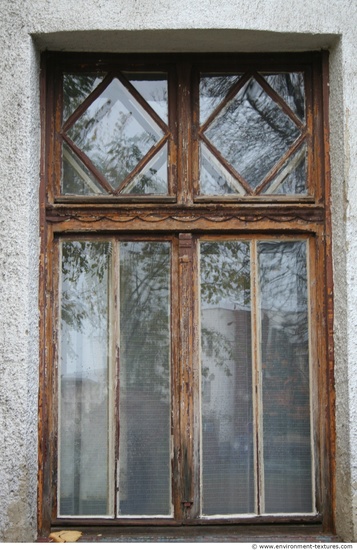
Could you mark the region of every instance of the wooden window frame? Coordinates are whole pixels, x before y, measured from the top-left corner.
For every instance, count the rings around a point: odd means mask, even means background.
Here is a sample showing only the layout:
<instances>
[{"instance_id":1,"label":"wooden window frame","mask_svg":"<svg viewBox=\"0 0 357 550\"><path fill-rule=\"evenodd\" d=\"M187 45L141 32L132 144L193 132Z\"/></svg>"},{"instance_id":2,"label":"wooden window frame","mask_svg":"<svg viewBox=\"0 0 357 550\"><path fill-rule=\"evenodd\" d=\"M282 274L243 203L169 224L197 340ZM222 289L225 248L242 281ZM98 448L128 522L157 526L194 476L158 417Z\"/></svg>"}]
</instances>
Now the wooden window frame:
<instances>
[{"instance_id":1,"label":"wooden window frame","mask_svg":"<svg viewBox=\"0 0 357 550\"><path fill-rule=\"evenodd\" d=\"M335 485L335 444L333 354L333 314L328 123L328 56L326 52L314 52L298 54L187 54L129 55L61 53L49 52L42 57L41 86L42 146L41 177L40 339L39 446L38 522L39 533L45 535L55 526L124 525L239 524L300 523L321 524L325 531L334 531ZM174 477L173 486L175 520L105 519L56 518L56 464L57 432L56 367L57 363L56 322L58 315L58 241L61 237L102 238L118 235L151 237L162 234L173 239L175 261L172 268L184 299L173 298L173 307L178 313L172 327L173 341L172 362L177 366L173 372L174 400L180 405L175 409L173 421L180 429L181 437L175 432ZM310 242L310 275L316 284L311 294L311 305L314 328L312 336L313 360L313 383L315 390L314 414L316 421L316 470L318 513L314 515L267 515L249 518L220 519L192 518L191 513L197 509L193 492L198 480L198 473L188 476L192 460L198 449L192 434L198 416L197 403L193 391L179 393L179 388L197 386L198 379L193 370L198 351L197 347L198 289L192 286L193 274L197 269L196 237L222 235L245 238L304 238ZM197 194L198 148L197 97L191 87L192 75L198 66L203 70L236 70L240 72L302 71L306 74L307 124L309 150L308 194L304 196L203 197ZM105 197L70 197L60 194L61 154L61 73L67 71L109 71L128 67L145 70L167 70L171 76L169 81L171 138L168 196L159 198ZM182 457L182 449L187 449L188 463Z\"/></svg>"}]
</instances>

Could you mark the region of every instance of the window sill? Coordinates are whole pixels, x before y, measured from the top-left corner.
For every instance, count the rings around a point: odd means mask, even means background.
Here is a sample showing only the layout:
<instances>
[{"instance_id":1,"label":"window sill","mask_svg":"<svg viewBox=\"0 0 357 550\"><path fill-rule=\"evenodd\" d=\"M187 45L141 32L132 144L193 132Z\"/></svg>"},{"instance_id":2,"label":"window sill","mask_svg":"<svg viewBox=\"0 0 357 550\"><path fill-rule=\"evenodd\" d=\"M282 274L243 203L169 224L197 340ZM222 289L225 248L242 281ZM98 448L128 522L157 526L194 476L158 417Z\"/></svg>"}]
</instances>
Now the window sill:
<instances>
[{"instance_id":1,"label":"window sill","mask_svg":"<svg viewBox=\"0 0 357 550\"><path fill-rule=\"evenodd\" d=\"M328 543L342 541L339 537L329 532L323 532L321 525L301 525L297 526L277 525L263 526L208 526L152 527L123 527L117 528L99 527L91 527L79 528L83 533L78 542L204 542L286 542L321 542ZM51 542L48 537L39 537L36 542ZM52 531L60 531L62 527L55 527ZM70 530L75 528L64 528Z\"/></svg>"}]
</instances>

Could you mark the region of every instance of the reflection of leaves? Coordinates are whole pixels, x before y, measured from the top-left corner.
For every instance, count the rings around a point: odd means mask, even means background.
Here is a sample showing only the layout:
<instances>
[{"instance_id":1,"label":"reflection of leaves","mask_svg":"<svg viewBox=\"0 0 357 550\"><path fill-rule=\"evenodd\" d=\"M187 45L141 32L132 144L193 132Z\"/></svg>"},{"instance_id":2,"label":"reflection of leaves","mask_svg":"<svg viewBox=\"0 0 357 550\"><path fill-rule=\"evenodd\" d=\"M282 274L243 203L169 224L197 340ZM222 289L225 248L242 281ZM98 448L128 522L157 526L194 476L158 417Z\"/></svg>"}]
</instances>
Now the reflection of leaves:
<instances>
[{"instance_id":1,"label":"reflection of leaves","mask_svg":"<svg viewBox=\"0 0 357 550\"><path fill-rule=\"evenodd\" d=\"M228 299L234 302L239 301L247 306L250 302L250 265L249 244L244 242L234 241L215 242L210 241L202 244L201 249L201 295L203 303L215 304L219 303L222 299Z\"/></svg>"},{"instance_id":2,"label":"reflection of leaves","mask_svg":"<svg viewBox=\"0 0 357 550\"><path fill-rule=\"evenodd\" d=\"M111 249L111 244L107 242L93 241L63 241L62 246L61 310L62 330L62 340L68 357L81 361L82 353L77 351L79 342L85 343L90 341L97 342L97 351L104 350L107 340L108 306L108 272Z\"/></svg>"},{"instance_id":3,"label":"reflection of leaves","mask_svg":"<svg viewBox=\"0 0 357 550\"><path fill-rule=\"evenodd\" d=\"M127 383L132 385L139 384L142 389L147 383L162 396L167 397L169 389L169 269L170 247L168 243L131 241L120 243L120 322L122 367L127 371ZM108 296L111 243L95 241L64 241L62 248L62 290L61 309L62 321L71 329L80 334L88 336L92 326L97 331L101 326L103 342L108 340L108 299L113 300L113 296Z\"/></svg>"},{"instance_id":4,"label":"reflection of leaves","mask_svg":"<svg viewBox=\"0 0 357 550\"><path fill-rule=\"evenodd\" d=\"M102 75L92 74L64 74L63 79L63 118L65 121L93 90L99 82L98 78Z\"/></svg>"},{"instance_id":5,"label":"reflection of leaves","mask_svg":"<svg viewBox=\"0 0 357 550\"><path fill-rule=\"evenodd\" d=\"M215 331L204 326L201 331L201 341L202 349L206 355L214 357L215 369L219 369L223 371L227 377L233 376L228 365L228 362L234 360L233 348L232 343L225 335L218 331ZM203 377L211 381L215 378L214 374L210 372L209 367L202 366L202 373Z\"/></svg>"},{"instance_id":6,"label":"reflection of leaves","mask_svg":"<svg viewBox=\"0 0 357 550\"><path fill-rule=\"evenodd\" d=\"M168 391L169 385L169 247L168 243L152 242L130 242L121 244L121 349L126 366L127 384L149 385L165 396Z\"/></svg>"},{"instance_id":7,"label":"reflection of leaves","mask_svg":"<svg viewBox=\"0 0 357 550\"><path fill-rule=\"evenodd\" d=\"M149 115L141 111L140 107L136 110L126 102L122 102L111 83L106 89L88 108L68 131L69 138L86 154L96 167L104 176L113 188L117 188L156 143L161 136L161 130L152 125L152 121ZM73 75L65 74L64 79L64 89L63 110L65 119L83 102L99 82L97 75ZM167 80L159 78L152 89L148 88L150 93L145 89L146 79L142 82L144 88L139 88L148 102L160 108L167 107ZM166 192L166 182L157 177L155 173L149 173L134 182L135 192L140 194ZM63 185L65 194L92 194L92 189L88 188L73 169L69 170L67 165Z\"/></svg>"},{"instance_id":8,"label":"reflection of leaves","mask_svg":"<svg viewBox=\"0 0 357 550\"><path fill-rule=\"evenodd\" d=\"M259 244L260 279L265 298L265 302L262 307L284 312L293 312L306 311L307 301L307 281L306 258L306 243L303 241L289 242L276 241L278 242L263 242Z\"/></svg>"},{"instance_id":9,"label":"reflection of leaves","mask_svg":"<svg viewBox=\"0 0 357 550\"><path fill-rule=\"evenodd\" d=\"M62 273L65 280L75 283L83 273L92 274L101 282L107 270L107 263L110 244L97 241L64 241L62 249Z\"/></svg>"},{"instance_id":10,"label":"reflection of leaves","mask_svg":"<svg viewBox=\"0 0 357 550\"><path fill-rule=\"evenodd\" d=\"M62 320L69 325L81 330L84 320L96 317L100 319L107 316L107 302L105 298L108 268L108 262L110 254L110 243L95 241L90 242L84 241L64 241L62 248L62 289L61 310Z\"/></svg>"},{"instance_id":11,"label":"reflection of leaves","mask_svg":"<svg viewBox=\"0 0 357 550\"><path fill-rule=\"evenodd\" d=\"M67 133L78 147L84 151L96 167L114 188L118 187L161 136L161 130L154 126L150 118L134 101L130 105L126 96L127 92L122 91L123 86L115 79L106 89L88 108Z\"/></svg>"},{"instance_id":12,"label":"reflection of leaves","mask_svg":"<svg viewBox=\"0 0 357 550\"><path fill-rule=\"evenodd\" d=\"M201 244L201 297L203 309L213 307L221 308L250 307L250 262L249 243L240 241L206 241ZM227 377L233 376L230 369L230 362L235 360L235 344L222 331L211 328L206 324L202 322L201 333L201 346L206 356L212 356L214 361L214 368L223 371ZM204 368L203 376L208 378L210 372Z\"/></svg>"},{"instance_id":13,"label":"reflection of leaves","mask_svg":"<svg viewBox=\"0 0 357 550\"><path fill-rule=\"evenodd\" d=\"M266 405L268 411L270 406L274 415L279 400L279 406L283 406L284 399L288 415L296 415L297 407L309 411L305 406L307 402L309 393L309 371L308 342L309 338L306 255L306 241L286 242L261 242L258 248L259 254L262 320L262 360L264 364L264 383L268 390L269 398Z\"/></svg>"}]
</instances>

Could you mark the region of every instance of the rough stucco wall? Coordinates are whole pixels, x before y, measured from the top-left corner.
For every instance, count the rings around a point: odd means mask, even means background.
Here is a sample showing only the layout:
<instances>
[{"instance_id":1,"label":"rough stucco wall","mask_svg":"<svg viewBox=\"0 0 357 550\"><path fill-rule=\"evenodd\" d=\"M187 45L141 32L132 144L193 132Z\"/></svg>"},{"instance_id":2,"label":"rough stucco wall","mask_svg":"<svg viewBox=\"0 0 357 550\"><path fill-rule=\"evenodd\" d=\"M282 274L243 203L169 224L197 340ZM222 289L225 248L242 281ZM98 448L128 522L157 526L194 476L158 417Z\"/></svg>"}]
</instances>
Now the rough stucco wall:
<instances>
[{"instance_id":1,"label":"rough stucco wall","mask_svg":"<svg viewBox=\"0 0 357 550\"><path fill-rule=\"evenodd\" d=\"M346 362L347 369L338 363L338 373L341 377L341 383L336 382L338 413L338 432L339 452L345 453L342 432L347 422L349 434L350 455L340 462L339 475L342 471L346 477L350 474L350 488L353 523L353 540L357 542L357 402L356 398L357 392L357 284L356 277L357 255L357 241L356 237L357 223L357 194L356 189L357 175L357 66L355 48L352 40L343 39L342 44L343 112L344 130L342 144L339 148L340 155L344 159L344 163L340 181L345 194L345 210L346 230L345 239L346 261L346 298L347 324L345 333L347 353L342 355ZM339 293L341 290L338 281L339 270L336 266L335 284ZM336 322L336 332L342 340L343 336ZM348 391L341 393L345 386ZM334 260L338 261L338 255ZM340 229L342 224L338 224Z\"/></svg>"},{"instance_id":2,"label":"rough stucco wall","mask_svg":"<svg viewBox=\"0 0 357 550\"><path fill-rule=\"evenodd\" d=\"M292 6L284 0L234 0L224 3L219 0L149 0L145 2L121 0L37 0L1 0L0 5L1 86L0 93L0 111L2 115L2 130L0 134L0 202L0 510L0 540L15 541L33 540L36 532L37 417L38 367L38 214L39 150L38 57L36 49L52 49L112 51L286 51L327 48L331 49L331 154L332 164L335 309L337 440L337 529L344 540L357 540L357 404L355 398L357 387L357 340L354 336L357 326L357 288L355 270L357 263L357 194L355 190L357 178L357 134L356 83L357 59L355 55L357 8L355 0L296 0Z\"/></svg>"},{"instance_id":3,"label":"rough stucco wall","mask_svg":"<svg viewBox=\"0 0 357 550\"><path fill-rule=\"evenodd\" d=\"M349 409L350 403L348 377L347 346L346 338L348 322L348 318L344 313L347 307L346 241L346 233L345 214L347 194L348 190L344 172L344 131L342 122L344 108L342 100L343 94L343 59L342 44L340 43L332 52L330 58L330 100L333 107L330 112L331 140L331 152L332 190L333 252L334 276L339 278L339 284L335 284L334 295L334 302L336 317L339 321L338 328L335 332L335 356L336 360L335 371L336 401L336 409L338 421L337 438L336 442L338 463L336 475L338 489L337 524L342 526L345 534L353 532L352 518L351 479L349 464L350 456L349 417Z\"/></svg>"},{"instance_id":4,"label":"rough stucco wall","mask_svg":"<svg viewBox=\"0 0 357 550\"><path fill-rule=\"evenodd\" d=\"M0 224L0 420L0 540L29 540L33 539L36 515L37 419L38 369L38 324L37 320L38 298L37 286L39 241L38 236L38 157L39 119L36 61L31 39L23 27L20 5L13 4L11 13L1 2L0 15L4 30L0 35L2 92L0 96L1 127L0 140L1 191Z\"/></svg>"}]
</instances>

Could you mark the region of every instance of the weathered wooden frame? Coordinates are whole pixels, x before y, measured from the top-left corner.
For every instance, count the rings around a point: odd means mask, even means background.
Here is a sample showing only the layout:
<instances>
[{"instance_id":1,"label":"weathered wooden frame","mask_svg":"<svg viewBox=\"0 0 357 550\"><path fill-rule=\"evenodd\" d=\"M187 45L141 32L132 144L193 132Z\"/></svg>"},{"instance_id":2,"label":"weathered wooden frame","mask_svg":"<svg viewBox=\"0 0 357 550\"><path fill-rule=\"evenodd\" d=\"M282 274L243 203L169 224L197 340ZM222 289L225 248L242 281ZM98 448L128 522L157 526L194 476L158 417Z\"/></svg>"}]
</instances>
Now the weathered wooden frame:
<instances>
[{"instance_id":1,"label":"weathered wooden frame","mask_svg":"<svg viewBox=\"0 0 357 550\"><path fill-rule=\"evenodd\" d=\"M328 57L326 53L313 52L298 54L266 54L156 55L73 54L45 53L42 60L41 85L42 149L41 171L40 340L39 443L38 530L45 536L54 525L163 525L222 523L322 523L324 530L333 530L335 502L334 462L335 448L333 354L333 298L331 244L329 148L328 133ZM172 396L173 402L172 425L179 428L173 430L172 487L174 520L106 519L56 519L57 390L56 382L57 349L56 338L58 311L58 238L76 236L91 238L111 237L118 234L138 238L165 235L172 240L172 359ZM312 327L311 341L313 368L317 501L318 514L311 516L260 516L249 518L206 519L197 517L198 507L195 491L199 483L198 469L199 439L196 435L199 415L198 338L198 289L193 274L197 272L196 242L199 235L262 236L264 238L278 236L307 238L310 244L311 310ZM263 196L204 197L198 193L197 87L192 89L192 82L197 82L198 70L213 71L218 69L237 72L304 71L306 76L308 164L308 195L303 197ZM94 197L68 197L60 195L62 71L117 71L128 67L132 70L166 70L169 74L169 124L172 137L169 171L169 195L161 198L120 196Z\"/></svg>"}]
</instances>

